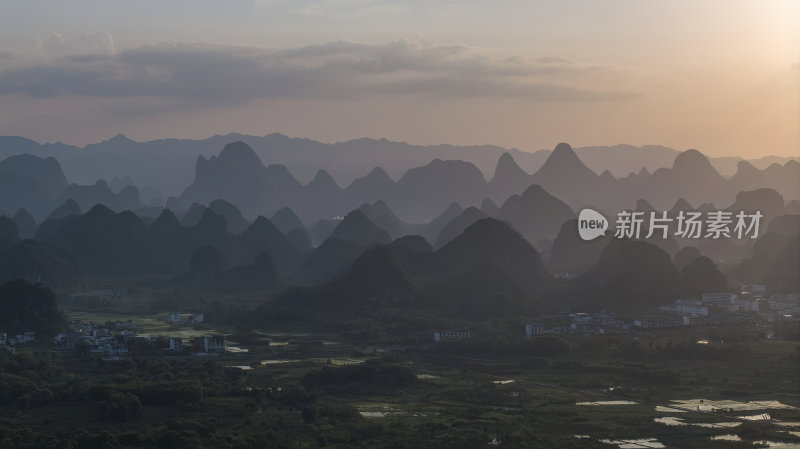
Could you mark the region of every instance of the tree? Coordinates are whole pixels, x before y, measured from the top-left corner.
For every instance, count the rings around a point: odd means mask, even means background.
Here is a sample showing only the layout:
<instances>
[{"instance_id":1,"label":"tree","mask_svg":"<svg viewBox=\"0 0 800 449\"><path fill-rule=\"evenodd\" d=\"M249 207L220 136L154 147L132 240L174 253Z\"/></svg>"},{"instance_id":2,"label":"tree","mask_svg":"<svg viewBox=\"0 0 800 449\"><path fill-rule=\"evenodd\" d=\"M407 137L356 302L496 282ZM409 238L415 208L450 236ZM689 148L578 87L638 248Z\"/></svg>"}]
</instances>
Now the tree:
<instances>
[{"instance_id":1,"label":"tree","mask_svg":"<svg viewBox=\"0 0 800 449\"><path fill-rule=\"evenodd\" d=\"M719 271L715 263L709 258L704 256L700 256L684 267L681 273L684 291L688 295L697 296L703 293L721 291L727 290L727 280L725 275Z\"/></svg>"},{"instance_id":2,"label":"tree","mask_svg":"<svg viewBox=\"0 0 800 449\"><path fill-rule=\"evenodd\" d=\"M0 288L0 327L10 334L16 334L31 331L35 332L40 340L48 340L58 332L59 328L63 325L64 319L57 307L57 301L54 292L40 284L34 284L22 279L17 279L6 282Z\"/></svg>"},{"instance_id":3,"label":"tree","mask_svg":"<svg viewBox=\"0 0 800 449\"><path fill-rule=\"evenodd\" d=\"M138 416L142 405L140 400L136 395L124 392L110 391L105 392L106 399L100 403L100 410L107 418L128 421L134 419Z\"/></svg>"}]
</instances>

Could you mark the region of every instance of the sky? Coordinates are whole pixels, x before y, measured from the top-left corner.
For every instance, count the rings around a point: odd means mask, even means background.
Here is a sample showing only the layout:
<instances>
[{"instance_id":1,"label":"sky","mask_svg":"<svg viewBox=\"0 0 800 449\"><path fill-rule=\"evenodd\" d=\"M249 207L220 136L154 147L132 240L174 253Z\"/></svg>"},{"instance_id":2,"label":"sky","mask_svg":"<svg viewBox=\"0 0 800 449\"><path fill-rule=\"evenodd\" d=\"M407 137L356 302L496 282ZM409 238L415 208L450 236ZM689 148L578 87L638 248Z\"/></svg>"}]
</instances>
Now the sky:
<instances>
[{"instance_id":1,"label":"sky","mask_svg":"<svg viewBox=\"0 0 800 449\"><path fill-rule=\"evenodd\" d=\"M529 151L551 149L562 140L575 146L627 144L669 146L679 150L695 148L711 156L758 157L776 155L800 157L800 2L793 0L740 1L736 0L483 1L417 0L124 0L0 0L0 135L19 135L39 141L86 145L122 133L138 141L170 137L198 139L231 132L264 135L275 132L333 142L362 137L385 138L417 144L494 144Z\"/></svg>"}]
</instances>

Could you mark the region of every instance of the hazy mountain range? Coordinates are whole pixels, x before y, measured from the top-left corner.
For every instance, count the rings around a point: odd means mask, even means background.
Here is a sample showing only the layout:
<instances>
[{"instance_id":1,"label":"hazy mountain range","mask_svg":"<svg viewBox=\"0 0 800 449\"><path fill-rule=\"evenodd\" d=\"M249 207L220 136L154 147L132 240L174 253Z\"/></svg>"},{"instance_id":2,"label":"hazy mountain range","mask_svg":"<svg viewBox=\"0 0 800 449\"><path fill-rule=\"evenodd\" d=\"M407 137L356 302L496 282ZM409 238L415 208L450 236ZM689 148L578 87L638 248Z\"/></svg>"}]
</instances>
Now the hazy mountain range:
<instances>
[{"instance_id":1,"label":"hazy mountain range","mask_svg":"<svg viewBox=\"0 0 800 449\"><path fill-rule=\"evenodd\" d=\"M309 183L302 183L282 164L265 165L253 149L243 141L225 144L219 154L208 157L199 156L195 163L195 176L178 197L168 198L166 207L177 212L189 212L186 219L193 225L200 219L201 205L225 208L227 203L236 206L242 217L229 217L230 230L237 232L244 228L245 217L250 220L260 215L269 217L287 207L309 228L312 241L319 242L311 225L343 216L362 205L380 201L393 211L393 217L374 217L392 233L415 231L408 223L428 223L454 204L462 208L479 207L484 213L513 221L523 220L518 210L527 190L534 185L566 205L562 210L577 210L588 205L611 214L633 207L643 198L650 209L673 210L679 199L684 207L694 207L732 204L738 192L771 187L787 200L797 200L800 195L800 163L792 159L782 165L775 163L762 170L748 162L740 161L736 173L730 178L723 177L705 156L694 150L678 153L671 165L651 172L643 168L622 178L614 177L608 170L599 175L585 165L576 152L566 142L556 146L538 170L530 174L521 167L511 153L502 153L496 160L493 175L488 182L479 168L467 161L435 159L427 164L409 169L395 181L381 166L341 187L326 170L319 169ZM130 184L130 178L114 178L110 184L102 179L89 185L69 184L57 158L26 155L15 155L0 161L0 210L10 216L24 208L38 223L63 204L83 212L100 203L116 211L133 210L140 215L155 218L160 212L161 206L145 204L137 187ZM560 212L539 236L522 231L529 239L553 238L566 215ZM440 230L425 236L435 243Z\"/></svg>"},{"instance_id":2,"label":"hazy mountain range","mask_svg":"<svg viewBox=\"0 0 800 449\"><path fill-rule=\"evenodd\" d=\"M482 292L479 296L493 298L512 314L555 281L550 272L573 276L583 274L565 296L588 299L593 291L614 292L615 265L634 273L645 262L668 268L668 275L649 280L660 285L698 285L698 281L720 279L714 260L737 278L793 289L792 271L800 262L793 251L800 228L800 163L793 160L761 169L743 160L732 177L723 177L704 154L692 149L675 155L671 164L651 172L645 168L623 177L590 169L567 143L558 144L534 173L524 170L510 151L498 154L489 180L480 169L469 161L436 159L405 171L395 179L381 166L341 187L325 169L318 169L310 181L301 183L284 164L265 165L254 149L242 141L225 144L219 153L196 158L194 178L163 206L145 203L129 177L72 184L57 158L15 154L0 162L0 278L19 276L73 289L84 277L145 276L169 277L177 288L278 290L285 285L319 284L323 297L361 298L366 302L427 301ZM578 209L588 205L603 212L613 221L617 211L700 210L762 211L765 216L759 241L701 239L679 242L672 238L624 245L609 236L586 243L578 238L575 223ZM437 305L470 316L480 305L442 303ZM537 275L530 279L503 257L510 257ZM628 303L648 287L643 283L628 290ZM316 302L316 289L304 291L304 301Z\"/></svg>"},{"instance_id":3,"label":"hazy mountain range","mask_svg":"<svg viewBox=\"0 0 800 449\"><path fill-rule=\"evenodd\" d=\"M109 181L128 178L140 188L145 203L156 197L165 198L179 194L192 180L194 165L199 156L209 157L218 153L220 148L231 142L242 141L249 145L266 166L277 164L284 165L293 176L305 183L311 180L319 169L324 169L340 185L345 186L379 166L392 178L397 179L409 169L427 164L435 159L467 161L477 167L487 179L492 178L499 155L508 152L525 172L534 173L545 163L551 151L542 149L533 153L490 145L470 146L438 145L423 146L385 140L363 138L330 144L302 138L291 138L281 134L271 134L263 137L239 134L218 135L204 140L163 139L146 142L137 142L119 134L105 141L80 147L59 143L43 144L18 136L0 136L0 160L19 153L58 158L68 179L79 184L93 184L101 177ZM577 148L576 153L591 170L598 174L606 170L616 177L623 177L644 167L650 172L670 165L679 151L661 146L614 145ZM713 166L725 177L734 175L741 157L709 158ZM751 161L756 168L763 169L774 163L783 164L791 158L770 156Z\"/></svg>"},{"instance_id":4,"label":"hazy mountain range","mask_svg":"<svg viewBox=\"0 0 800 449\"><path fill-rule=\"evenodd\" d=\"M791 159L783 165L775 163L761 171L745 160L739 163L738 171L729 179L721 176L705 156L693 149L678 153L671 165L651 173L644 168L623 178L615 178L608 170L599 175L585 165L574 150L566 143L559 144L536 172L530 174L520 167L510 152L499 155L492 179L487 182L479 169L471 163L459 160L434 160L425 165L409 169L395 181L380 167L346 186L339 186L327 171L320 169L309 183L301 184L284 165L264 165L253 150L241 141L225 146L218 156L198 158L195 178L178 199L168 201L167 207L183 211L192 203L208 204L219 197L239 206L245 216L270 215L284 207L291 207L306 224L345 214L365 203L383 201L403 220L413 223L428 223L454 202L462 207L482 207L504 218L511 218L529 186L536 185L574 210L590 205L610 213L633 208L641 198L658 210L670 210L680 198L694 206L708 203L730 205L739 191L768 187L777 191L787 200L800 199L800 163ZM563 221L561 213L557 222L552 223L545 234L554 235Z\"/></svg>"}]
</instances>

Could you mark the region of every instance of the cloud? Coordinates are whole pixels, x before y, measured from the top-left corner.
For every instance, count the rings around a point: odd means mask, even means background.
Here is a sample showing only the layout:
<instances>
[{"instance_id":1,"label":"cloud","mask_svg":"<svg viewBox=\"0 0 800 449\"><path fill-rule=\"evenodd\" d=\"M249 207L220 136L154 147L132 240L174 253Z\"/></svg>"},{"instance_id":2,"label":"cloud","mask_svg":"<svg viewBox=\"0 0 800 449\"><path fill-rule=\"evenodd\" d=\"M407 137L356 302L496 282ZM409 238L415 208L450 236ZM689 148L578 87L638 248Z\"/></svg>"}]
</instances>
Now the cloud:
<instances>
[{"instance_id":1,"label":"cloud","mask_svg":"<svg viewBox=\"0 0 800 449\"><path fill-rule=\"evenodd\" d=\"M52 33L44 37L35 37L36 43L43 55L52 56L77 55L110 55L116 52L112 35L104 31L83 33L68 39L57 33Z\"/></svg>"},{"instance_id":2,"label":"cloud","mask_svg":"<svg viewBox=\"0 0 800 449\"><path fill-rule=\"evenodd\" d=\"M399 2L383 0L254 0L254 7L272 11L281 11L301 16L336 17L363 17L369 14L392 14L405 13L415 7L419 7L419 3L413 4L409 2Z\"/></svg>"},{"instance_id":3,"label":"cloud","mask_svg":"<svg viewBox=\"0 0 800 449\"><path fill-rule=\"evenodd\" d=\"M556 57L540 57L535 59L536 62L542 64L571 64L574 62L562 57L554 56Z\"/></svg>"},{"instance_id":4,"label":"cloud","mask_svg":"<svg viewBox=\"0 0 800 449\"><path fill-rule=\"evenodd\" d=\"M355 99L378 95L428 95L444 97L512 97L543 101L575 101L626 100L638 97L637 93L593 88L591 74L615 69L602 66L581 64L561 57L519 58L494 58L475 49L460 45L439 45L423 39L400 40L380 45L371 45L345 41L282 50L202 44L166 43L116 51L109 33L88 33L70 41L53 34L42 40L42 50L65 55L50 62L10 69L0 73L0 93L25 93L37 97L69 95L101 97L141 97L172 98L194 103L235 104L258 98Z\"/></svg>"}]
</instances>

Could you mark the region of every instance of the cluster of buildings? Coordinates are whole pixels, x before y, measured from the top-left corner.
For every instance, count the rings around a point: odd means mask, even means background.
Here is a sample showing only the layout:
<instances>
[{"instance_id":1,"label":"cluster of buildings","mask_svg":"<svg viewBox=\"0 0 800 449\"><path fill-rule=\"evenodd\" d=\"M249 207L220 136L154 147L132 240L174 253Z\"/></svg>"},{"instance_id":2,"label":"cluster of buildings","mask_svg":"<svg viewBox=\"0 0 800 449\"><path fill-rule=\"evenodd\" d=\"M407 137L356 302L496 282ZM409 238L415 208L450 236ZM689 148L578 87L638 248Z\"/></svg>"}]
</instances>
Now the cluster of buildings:
<instances>
[{"instance_id":1,"label":"cluster of buildings","mask_svg":"<svg viewBox=\"0 0 800 449\"><path fill-rule=\"evenodd\" d=\"M568 315L569 325L547 328L540 322L529 323L525 325L525 337L531 337L537 335L579 333L588 334L621 333L645 329L662 329L688 327L702 327L747 324L754 324L761 321L772 322L779 320L800 320L800 293L766 296L764 286L752 285L741 289L738 293L723 292L702 294L699 299L678 299L673 304L663 305L658 308L661 314L637 317L631 322L624 322L612 313L574 313Z\"/></svg>"},{"instance_id":2,"label":"cluster of buildings","mask_svg":"<svg viewBox=\"0 0 800 449\"><path fill-rule=\"evenodd\" d=\"M635 327L643 329L651 329L678 328L687 326L698 327L719 326L741 324L754 324L758 322L759 318L758 314L750 312L744 313L722 313L705 316L675 315L643 317L634 321Z\"/></svg>"},{"instance_id":3,"label":"cluster of buildings","mask_svg":"<svg viewBox=\"0 0 800 449\"><path fill-rule=\"evenodd\" d=\"M136 336L132 322L120 322L114 323L108 322L103 324L78 320L70 320L67 324L67 332L56 335L54 342L59 349L74 350L80 345L86 345L89 353L99 354L113 358L128 356L128 342ZM116 335L111 335L110 328L119 329Z\"/></svg>"},{"instance_id":4,"label":"cluster of buildings","mask_svg":"<svg viewBox=\"0 0 800 449\"><path fill-rule=\"evenodd\" d=\"M674 304L660 306L659 310L671 313L661 321L643 320L642 327L712 326L732 324L755 323L760 321L773 322L777 320L793 320L800 319L800 294L767 295L763 286L754 285L735 293L705 293L698 299L677 299ZM684 322L680 324L674 323L677 315Z\"/></svg>"},{"instance_id":5,"label":"cluster of buildings","mask_svg":"<svg viewBox=\"0 0 800 449\"><path fill-rule=\"evenodd\" d=\"M35 342L36 338L35 332L25 332L21 334L12 335L8 336L6 332L0 332L0 349L5 349L11 352L15 352L17 347L27 345Z\"/></svg>"},{"instance_id":6,"label":"cluster of buildings","mask_svg":"<svg viewBox=\"0 0 800 449\"><path fill-rule=\"evenodd\" d=\"M800 293L767 296L763 286L747 286L736 293L724 292L702 294L699 299L677 299L674 303L660 306L657 314L640 316L626 322L612 313L579 313L563 314L543 317L541 321L526 323L524 327L525 338L542 335L628 333L642 330L693 327L705 327L778 322L776 321L800 320ZM434 343L468 340L471 336L470 330L438 330L433 333ZM545 323L559 323L546 326Z\"/></svg>"},{"instance_id":7,"label":"cluster of buildings","mask_svg":"<svg viewBox=\"0 0 800 449\"><path fill-rule=\"evenodd\" d=\"M562 323L562 325L557 325L546 327L543 322L539 321L525 324L525 337L532 337L540 335L558 335L578 333L581 334L604 334L608 332L613 332L617 333L629 331L629 325L625 323L613 313L603 313L575 313L564 315L556 316L554 321ZM563 323L568 321L568 325ZM564 320L566 315L567 320Z\"/></svg>"},{"instance_id":8,"label":"cluster of buildings","mask_svg":"<svg viewBox=\"0 0 800 449\"><path fill-rule=\"evenodd\" d=\"M693 327L705 327L763 323L770 323L779 320L800 320L800 293L767 296L764 286L752 285L744 286L736 293L725 292L707 293L696 299L678 299L673 304L663 305L658 308L658 314L637 317L632 320L625 321L613 313L580 313L562 314L543 317L541 321L529 322L524 325L524 337L544 335L625 333L642 330ZM438 330L433 333L434 343L468 340L471 336L470 330Z\"/></svg>"},{"instance_id":9,"label":"cluster of buildings","mask_svg":"<svg viewBox=\"0 0 800 449\"><path fill-rule=\"evenodd\" d=\"M197 338L193 343L188 346L188 349L193 350L198 353L211 354L217 354L226 352L225 345L225 340L223 335L217 334L218 335L202 336ZM204 313L192 313L170 312L167 319L168 324L200 324L204 322ZM168 346L164 349L169 352L176 353L183 353L187 346L184 345L183 337L168 337Z\"/></svg>"},{"instance_id":10,"label":"cluster of buildings","mask_svg":"<svg viewBox=\"0 0 800 449\"><path fill-rule=\"evenodd\" d=\"M770 316L768 316L768 320L772 321L777 319L794 320L800 319L800 293L790 294L772 295L769 300L769 304L771 312Z\"/></svg>"},{"instance_id":11,"label":"cluster of buildings","mask_svg":"<svg viewBox=\"0 0 800 449\"><path fill-rule=\"evenodd\" d=\"M80 345L86 345L88 352L100 355L109 358L117 358L129 355L129 343L134 340L150 343L163 341L161 336L137 336L134 328L134 324L131 320L101 323L88 322L81 320L72 320L67 323L67 332L58 334L54 339L55 347L66 350L74 350ZM225 339L223 335L200 336L192 345L187 348L198 353L216 354L225 352ZM166 337L168 344L163 350L174 353L184 353L185 348L182 337Z\"/></svg>"}]
</instances>

